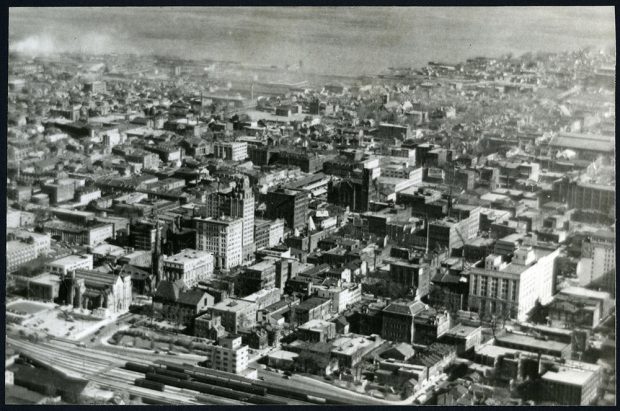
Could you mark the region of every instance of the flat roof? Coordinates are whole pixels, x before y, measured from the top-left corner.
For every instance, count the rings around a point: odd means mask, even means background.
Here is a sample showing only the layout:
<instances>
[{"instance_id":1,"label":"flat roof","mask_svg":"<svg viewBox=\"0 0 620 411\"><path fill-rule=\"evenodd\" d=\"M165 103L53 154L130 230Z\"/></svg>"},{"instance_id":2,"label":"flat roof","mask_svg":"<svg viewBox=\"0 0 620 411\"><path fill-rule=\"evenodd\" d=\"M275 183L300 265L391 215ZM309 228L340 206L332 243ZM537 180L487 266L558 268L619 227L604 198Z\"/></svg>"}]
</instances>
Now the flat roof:
<instances>
[{"instance_id":1,"label":"flat roof","mask_svg":"<svg viewBox=\"0 0 620 411\"><path fill-rule=\"evenodd\" d=\"M76 263L88 260L92 260L92 256L88 254L84 255L70 255L53 261L48 264L51 265L67 265Z\"/></svg>"},{"instance_id":2,"label":"flat roof","mask_svg":"<svg viewBox=\"0 0 620 411\"><path fill-rule=\"evenodd\" d=\"M611 298L610 294L606 292L596 291L581 287L576 287L568 287L558 291L563 294L574 296L591 298L596 299L609 299Z\"/></svg>"},{"instance_id":3,"label":"flat roof","mask_svg":"<svg viewBox=\"0 0 620 411\"><path fill-rule=\"evenodd\" d=\"M569 344L551 340L545 340L526 335L513 333L507 333L500 336L496 336L495 339L500 342L505 342L511 344L515 344L528 347L537 348L541 348L549 350L557 351L561 351L571 344Z\"/></svg>"},{"instance_id":4,"label":"flat roof","mask_svg":"<svg viewBox=\"0 0 620 411\"><path fill-rule=\"evenodd\" d=\"M46 272L43 273L30 279L30 282L33 282L41 284L51 285L60 283L60 278L56 275Z\"/></svg>"},{"instance_id":5,"label":"flat roof","mask_svg":"<svg viewBox=\"0 0 620 411\"><path fill-rule=\"evenodd\" d=\"M173 263L183 263L195 260L205 258L212 255L211 253L204 251L197 250L193 249L185 249L180 252L171 256L164 258L164 262Z\"/></svg>"},{"instance_id":6,"label":"flat roof","mask_svg":"<svg viewBox=\"0 0 620 411\"><path fill-rule=\"evenodd\" d=\"M571 385L581 386L585 385L592 376L593 376L593 372L585 370L569 369L561 369L557 372L551 371L547 371L542 377L543 380L551 381Z\"/></svg>"},{"instance_id":7,"label":"flat roof","mask_svg":"<svg viewBox=\"0 0 620 411\"><path fill-rule=\"evenodd\" d=\"M290 351L282 350L278 350L268 354L269 359L270 358L286 360L290 360L292 361L296 359L299 355L296 353Z\"/></svg>"},{"instance_id":8,"label":"flat roof","mask_svg":"<svg viewBox=\"0 0 620 411\"><path fill-rule=\"evenodd\" d=\"M256 303L248 301L241 299L229 299L220 302L212 307L215 310L234 312L242 311L246 309L250 306Z\"/></svg>"},{"instance_id":9,"label":"flat roof","mask_svg":"<svg viewBox=\"0 0 620 411\"><path fill-rule=\"evenodd\" d=\"M320 329L326 327L324 326L329 326L334 323L321 319L313 319L299 326L299 329L309 330Z\"/></svg>"},{"instance_id":10,"label":"flat roof","mask_svg":"<svg viewBox=\"0 0 620 411\"><path fill-rule=\"evenodd\" d=\"M457 324L456 326L447 331L447 335L457 336L461 337L470 335L479 330L481 330L481 327L468 326L463 324Z\"/></svg>"}]
</instances>

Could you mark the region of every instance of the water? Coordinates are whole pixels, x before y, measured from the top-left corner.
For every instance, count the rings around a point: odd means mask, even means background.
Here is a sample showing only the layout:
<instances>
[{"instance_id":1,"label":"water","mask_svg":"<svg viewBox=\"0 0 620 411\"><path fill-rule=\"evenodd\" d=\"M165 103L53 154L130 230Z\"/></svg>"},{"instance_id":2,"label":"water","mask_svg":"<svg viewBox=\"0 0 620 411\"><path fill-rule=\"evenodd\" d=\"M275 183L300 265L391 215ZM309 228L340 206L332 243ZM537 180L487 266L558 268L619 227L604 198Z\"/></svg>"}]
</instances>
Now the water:
<instances>
[{"instance_id":1,"label":"water","mask_svg":"<svg viewBox=\"0 0 620 411\"><path fill-rule=\"evenodd\" d=\"M388 67L418 67L432 60L455 62L477 55L496 56L509 52L517 55L530 51L563 51L591 45L598 47L615 46L615 23L613 7L502 7L480 8L158 8L76 8L68 9L16 8L9 11L9 39L11 49L41 54L57 51L81 51L89 53L124 52L232 60L269 65L297 65L301 60L306 71L353 75L378 73Z\"/></svg>"}]
</instances>

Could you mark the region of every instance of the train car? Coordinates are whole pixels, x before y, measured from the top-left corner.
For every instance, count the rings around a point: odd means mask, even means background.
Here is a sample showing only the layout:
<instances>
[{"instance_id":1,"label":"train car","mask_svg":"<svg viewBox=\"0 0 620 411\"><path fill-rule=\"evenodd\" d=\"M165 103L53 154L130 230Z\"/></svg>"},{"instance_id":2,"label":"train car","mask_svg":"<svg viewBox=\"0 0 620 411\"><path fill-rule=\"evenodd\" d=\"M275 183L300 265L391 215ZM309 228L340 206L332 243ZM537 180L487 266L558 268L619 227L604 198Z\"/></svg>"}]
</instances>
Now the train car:
<instances>
[{"instance_id":1,"label":"train car","mask_svg":"<svg viewBox=\"0 0 620 411\"><path fill-rule=\"evenodd\" d=\"M154 381L162 383L166 385L174 386L178 386L179 382L183 380L160 374L152 373L146 373L145 376L147 380Z\"/></svg>"},{"instance_id":2,"label":"train car","mask_svg":"<svg viewBox=\"0 0 620 411\"><path fill-rule=\"evenodd\" d=\"M303 401L307 400L307 394L297 392L282 388L271 386L263 382L258 383L254 383L253 385L258 388L262 388L266 390L267 393L279 396Z\"/></svg>"},{"instance_id":3,"label":"train car","mask_svg":"<svg viewBox=\"0 0 620 411\"><path fill-rule=\"evenodd\" d=\"M145 388L158 391L164 391L165 386L163 383L154 381L147 380L143 378L142 378L134 380L134 385Z\"/></svg>"},{"instance_id":4,"label":"train car","mask_svg":"<svg viewBox=\"0 0 620 411\"><path fill-rule=\"evenodd\" d=\"M148 372L152 372L153 368L153 367L148 366L132 362L127 362L124 366L123 368L127 370L141 373L145 374Z\"/></svg>"},{"instance_id":5,"label":"train car","mask_svg":"<svg viewBox=\"0 0 620 411\"><path fill-rule=\"evenodd\" d=\"M142 397L142 401L144 404L153 405L168 405L171 403L161 400L155 399Z\"/></svg>"},{"instance_id":6,"label":"train car","mask_svg":"<svg viewBox=\"0 0 620 411\"><path fill-rule=\"evenodd\" d=\"M167 371L168 370L182 373L186 372L186 367L168 364L166 366Z\"/></svg>"},{"instance_id":7,"label":"train car","mask_svg":"<svg viewBox=\"0 0 620 411\"><path fill-rule=\"evenodd\" d=\"M282 405L288 405L288 403L284 401L277 400L272 398L267 398L260 396L253 396L248 399L248 400L251 404L255 404Z\"/></svg>"},{"instance_id":8,"label":"train car","mask_svg":"<svg viewBox=\"0 0 620 411\"><path fill-rule=\"evenodd\" d=\"M326 402L327 402L325 398L313 396L311 395L306 395L306 397L307 401L308 401L315 404L326 404Z\"/></svg>"},{"instance_id":9,"label":"train car","mask_svg":"<svg viewBox=\"0 0 620 411\"><path fill-rule=\"evenodd\" d=\"M186 374L181 372L173 371L163 368L155 368L153 371L154 373L180 379L183 380L189 380L190 376Z\"/></svg>"},{"instance_id":10,"label":"train car","mask_svg":"<svg viewBox=\"0 0 620 411\"><path fill-rule=\"evenodd\" d=\"M241 382L233 380L229 380L211 376L198 374L190 371L189 374L193 380L204 383L217 385L223 387L246 392L256 395L264 396L267 392L266 388L262 387L257 387L253 386L251 382Z\"/></svg>"}]
</instances>

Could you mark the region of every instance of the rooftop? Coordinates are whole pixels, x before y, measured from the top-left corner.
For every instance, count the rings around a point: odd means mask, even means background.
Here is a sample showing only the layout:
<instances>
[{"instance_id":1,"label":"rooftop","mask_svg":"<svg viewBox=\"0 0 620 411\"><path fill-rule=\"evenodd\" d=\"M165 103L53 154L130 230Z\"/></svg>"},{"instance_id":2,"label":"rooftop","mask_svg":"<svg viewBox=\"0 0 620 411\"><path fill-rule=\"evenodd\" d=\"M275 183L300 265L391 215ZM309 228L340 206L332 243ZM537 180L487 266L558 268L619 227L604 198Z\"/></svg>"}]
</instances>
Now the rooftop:
<instances>
[{"instance_id":1,"label":"rooftop","mask_svg":"<svg viewBox=\"0 0 620 411\"><path fill-rule=\"evenodd\" d=\"M585 385L588 381L594 375L591 371L572 369L561 369L557 372L551 371L547 371L542 377L543 380L557 382L570 385L581 386Z\"/></svg>"},{"instance_id":2,"label":"rooftop","mask_svg":"<svg viewBox=\"0 0 620 411\"><path fill-rule=\"evenodd\" d=\"M496 342L513 344L535 349L542 349L554 351L563 351L571 344L550 340L545 340L522 334L512 333L505 333L504 335L496 336Z\"/></svg>"},{"instance_id":3,"label":"rooftop","mask_svg":"<svg viewBox=\"0 0 620 411\"><path fill-rule=\"evenodd\" d=\"M92 256L88 255L71 255L64 257L54 261L50 262L49 265L59 266L70 265L78 263L89 260L92 260Z\"/></svg>"},{"instance_id":4,"label":"rooftop","mask_svg":"<svg viewBox=\"0 0 620 411\"><path fill-rule=\"evenodd\" d=\"M599 299L603 300L611 298L610 294L606 292L596 291L581 287L568 287L561 290L560 289L560 293L563 294L578 297L582 297L595 299Z\"/></svg>"}]
</instances>

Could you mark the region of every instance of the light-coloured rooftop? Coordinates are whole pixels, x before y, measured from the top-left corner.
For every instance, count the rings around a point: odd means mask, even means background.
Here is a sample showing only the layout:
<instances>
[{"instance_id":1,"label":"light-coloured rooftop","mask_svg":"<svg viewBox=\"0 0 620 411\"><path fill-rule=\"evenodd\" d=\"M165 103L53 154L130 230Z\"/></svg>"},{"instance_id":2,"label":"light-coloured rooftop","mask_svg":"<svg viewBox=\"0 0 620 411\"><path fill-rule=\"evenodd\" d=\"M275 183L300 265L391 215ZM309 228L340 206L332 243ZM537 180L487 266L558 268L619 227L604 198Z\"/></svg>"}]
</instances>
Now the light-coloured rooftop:
<instances>
[{"instance_id":1,"label":"light-coloured rooftop","mask_svg":"<svg viewBox=\"0 0 620 411\"><path fill-rule=\"evenodd\" d=\"M585 385L588 381L594 374L590 371L585 370L569 369L561 369L557 372L551 371L547 371L542 377L543 380L556 382L570 385L581 386Z\"/></svg>"}]
</instances>

